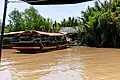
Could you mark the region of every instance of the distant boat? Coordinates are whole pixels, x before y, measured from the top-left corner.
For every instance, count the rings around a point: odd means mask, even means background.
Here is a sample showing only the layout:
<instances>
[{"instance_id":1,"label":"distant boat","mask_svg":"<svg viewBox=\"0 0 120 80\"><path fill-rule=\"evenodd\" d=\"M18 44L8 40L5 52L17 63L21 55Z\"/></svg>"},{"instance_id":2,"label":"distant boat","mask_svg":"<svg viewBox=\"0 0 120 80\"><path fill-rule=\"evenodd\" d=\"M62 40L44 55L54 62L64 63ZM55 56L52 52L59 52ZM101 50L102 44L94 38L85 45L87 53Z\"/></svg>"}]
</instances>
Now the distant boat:
<instances>
[{"instance_id":1,"label":"distant boat","mask_svg":"<svg viewBox=\"0 0 120 80\"><path fill-rule=\"evenodd\" d=\"M21 33L12 38L13 49L15 49L19 51L41 51L46 48L53 48L60 49L64 47L65 49L67 46L67 41L65 36L66 36L65 34L61 33L52 33L37 31L25 31Z\"/></svg>"}]
</instances>

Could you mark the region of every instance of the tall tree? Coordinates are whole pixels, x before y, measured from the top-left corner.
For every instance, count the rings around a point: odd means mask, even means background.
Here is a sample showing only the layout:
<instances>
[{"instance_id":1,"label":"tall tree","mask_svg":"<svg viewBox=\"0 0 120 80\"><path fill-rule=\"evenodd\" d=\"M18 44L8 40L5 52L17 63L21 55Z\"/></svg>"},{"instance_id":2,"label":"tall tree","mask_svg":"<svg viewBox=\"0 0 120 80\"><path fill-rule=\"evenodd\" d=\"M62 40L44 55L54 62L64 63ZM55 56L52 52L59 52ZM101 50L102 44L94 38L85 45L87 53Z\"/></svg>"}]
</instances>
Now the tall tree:
<instances>
[{"instance_id":1,"label":"tall tree","mask_svg":"<svg viewBox=\"0 0 120 80\"><path fill-rule=\"evenodd\" d=\"M17 31L21 30L22 26L21 24L23 23L22 14L16 9L15 9L9 14L10 20L9 20L12 24L13 22L14 28L13 26L13 31Z\"/></svg>"},{"instance_id":2,"label":"tall tree","mask_svg":"<svg viewBox=\"0 0 120 80\"><path fill-rule=\"evenodd\" d=\"M35 8L31 7L27 9L25 9L25 11L23 13L23 17L26 29L32 29L30 30L37 29L39 25L38 26L39 21L38 21L40 18L40 16L38 12Z\"/></svg>"},{"instance_id":3,"label":"tall tree","mask_svg":"<svg viewBox=\"0 0 120 80\"><path fill-rule=\"evenodd\" d=\"M10 19L9 22L9 26L12 26L11 29L9 27L9 30L13 31L26 30L33 30L46 31L50 32L51 31L52 21L52 20L48 18L49 19L46 19L39 14L38 11L39 10L37 10L33 7L31 7L26 9L22 12L20 12L16 9L9 14Z\"/></svg>"}]
</instances>

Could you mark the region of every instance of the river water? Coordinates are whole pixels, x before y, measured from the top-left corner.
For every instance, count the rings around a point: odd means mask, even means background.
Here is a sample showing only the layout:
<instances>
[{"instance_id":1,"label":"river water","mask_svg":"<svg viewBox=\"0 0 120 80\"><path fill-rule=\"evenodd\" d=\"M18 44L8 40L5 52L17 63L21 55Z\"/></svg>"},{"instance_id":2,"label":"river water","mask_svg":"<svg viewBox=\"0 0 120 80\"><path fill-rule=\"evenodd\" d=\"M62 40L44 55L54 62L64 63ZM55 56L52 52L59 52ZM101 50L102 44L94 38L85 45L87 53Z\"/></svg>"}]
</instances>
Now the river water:
<instances>
[{"instance_id":1,"label":"river water","mask_svg":"<svg viewBox=\"0 0 120 80\"><path fill-rule=\"evenodd\" d=\"M34 54L28 53L16 53L16 51L11 49L5 49L3 50L2 61L0 65L0 77L3 77L3 79L6 77L10 79L4 79L7 80L120 80L119 76L120 74L120 50L118 49L108 49L100 48L102 49L96 48L78 47L73 47L75 48L70 48L62 50L57 50L41 53L32 53Z\"/></svg>"}]
</instances>

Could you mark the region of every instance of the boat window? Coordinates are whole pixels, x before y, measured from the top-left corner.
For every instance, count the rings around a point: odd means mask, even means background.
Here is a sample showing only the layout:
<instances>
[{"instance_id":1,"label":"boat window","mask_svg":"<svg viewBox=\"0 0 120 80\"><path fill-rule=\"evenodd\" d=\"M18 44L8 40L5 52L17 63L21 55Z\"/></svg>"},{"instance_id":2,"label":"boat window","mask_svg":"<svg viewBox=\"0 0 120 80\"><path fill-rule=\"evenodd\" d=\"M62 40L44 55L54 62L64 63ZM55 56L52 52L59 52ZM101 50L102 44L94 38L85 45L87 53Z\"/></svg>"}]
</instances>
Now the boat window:
<instances>
[{"instance_id":1,"label":"boat window","mask_svg":"<svg viewBox=\"0 0 120 80\"><path fill-rule=\"evenodd\" d=\"M18 42L20 40L19 37L12 37L11 40L11 42Z\"/></svg>"},{"instance_id":2,"label":"boat window","mask_svg":"<svg viewBox=\"0 0 120 80\"><path fill-rule=\"evenodd\" d=\"M20 36L20 41L30 41L34 40L34 37L26 36L22 36L21 38Z\"/></svg>"}]
</instances>

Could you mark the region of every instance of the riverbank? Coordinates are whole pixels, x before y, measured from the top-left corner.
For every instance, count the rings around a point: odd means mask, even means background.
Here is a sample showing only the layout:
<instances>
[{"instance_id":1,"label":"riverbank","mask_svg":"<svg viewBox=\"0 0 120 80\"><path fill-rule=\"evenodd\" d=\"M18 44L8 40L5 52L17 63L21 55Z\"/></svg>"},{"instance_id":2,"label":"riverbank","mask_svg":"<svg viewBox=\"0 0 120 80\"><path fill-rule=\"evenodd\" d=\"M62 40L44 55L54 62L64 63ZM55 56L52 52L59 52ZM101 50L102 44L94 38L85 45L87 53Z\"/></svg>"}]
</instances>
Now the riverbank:
<instances>
[{"instance_id":1,"label":"riverbank","mask_svg":"<svg viewBox=\"0 0 120 80\"><path fill-rule=\"evenodd\" d=\"M120 71L119 69L120 65L119 60L120 62L120 50L118 49L98 48L80 47L74 47L70 48L62 50L56 50L48 52L33 54L15 53L17 51L10 49L5 49L3 50L2 61L5 64L1 65L1 69L9 69L12 75L12 80L17 80L15 79L24 80L67 80L65 79L72 80L119 80Z\"/></svg>"}]
</instances>

